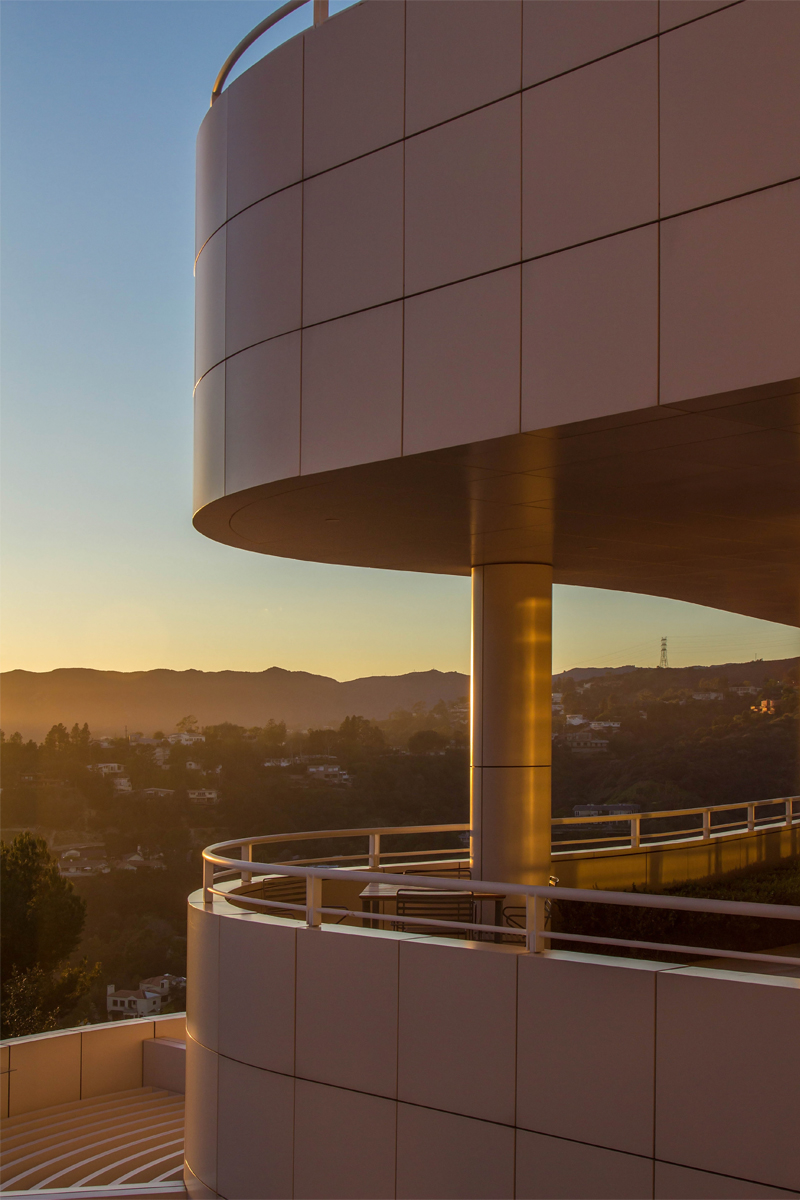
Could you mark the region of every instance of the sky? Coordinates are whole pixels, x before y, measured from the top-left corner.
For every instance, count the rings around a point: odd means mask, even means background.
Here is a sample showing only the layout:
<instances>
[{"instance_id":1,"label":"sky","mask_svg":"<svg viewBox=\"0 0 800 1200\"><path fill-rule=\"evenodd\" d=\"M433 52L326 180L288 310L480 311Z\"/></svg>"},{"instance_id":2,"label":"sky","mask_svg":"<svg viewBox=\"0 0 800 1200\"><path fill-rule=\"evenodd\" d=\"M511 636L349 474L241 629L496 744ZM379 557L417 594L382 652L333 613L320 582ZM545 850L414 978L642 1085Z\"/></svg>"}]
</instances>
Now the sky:
<instances>
[{"instance_id":1,"label":"sky","mask_svg":"<svg viewBox=\"0 0 800 1200\"><path fill-rule=\"evenodd\" d=\"M3 0L2 43L3 560L2 668L40 671L73 666L126 671L156 668L259 671L274 665L344 678L430 669L469 671L469 581L463 578L349 568L270 558L219 545L191 527L194 143L216 73L233 46L276 5L258 0ZM674 601L558 585L554 594L554 671L577 666L658 665L661 636L667 635L671 666L782 657L800 653L800 634L789 628ZM265 35L240 62L233 76L311 20L310 3Z\"/></svg>"}]
</instances>

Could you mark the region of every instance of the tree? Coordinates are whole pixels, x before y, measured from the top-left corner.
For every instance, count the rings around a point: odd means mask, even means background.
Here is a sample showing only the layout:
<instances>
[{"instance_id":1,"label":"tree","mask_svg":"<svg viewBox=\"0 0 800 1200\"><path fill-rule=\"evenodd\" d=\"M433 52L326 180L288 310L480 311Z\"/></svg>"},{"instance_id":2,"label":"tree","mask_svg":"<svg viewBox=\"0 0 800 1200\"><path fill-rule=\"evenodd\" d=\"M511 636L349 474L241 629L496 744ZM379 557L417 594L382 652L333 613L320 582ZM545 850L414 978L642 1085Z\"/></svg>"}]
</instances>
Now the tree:
<instances>
[{"instance_id":1,"label":"tree","mask_svg":"<svg viewBox=\"0 0 800 1200\"><path fill-rule=\"evenodd\" d=\"M198 719L193 715L187 715L177 722L176 727L177 731L183 733L196 733L198 730Z\"/></svg>"},{"instance_id":2,"label":"tree","mask_svg":"<svg viewBox=\"0 0 800 1200\"><path fill-rule=\"evenodd\" d=\"M359 715L345 717L339 728L339 741L343 748L355 746L377 749L385 747L385 739L381 730L370 721Z\"/></svg>"},{"instance_id":3,"label":"tree","mask_svg":"<svg viewBox=\"0 0 800 1200\"><path fill-rule=\"evenodd\" d=\"M446 748L447 740L438 731L431 729L423 729L412 734L408 742L408 748L411 754L418 755L438 753Z\"/></svg>"},{"instance_id":4,"label":"tree","mask_svg":"<svg viewBox=\"0 0 800 1200\"><path fill-rule=\"evenodd\" d=\"M44 743L44 747L49 750L61 751L67 748L70 743L70 735L63 723L59 723L58 725L54 725L46 735Z\"/></svg>"},{"instance_id":5,"label":"tree","mask_svg":"<svg viewBox=\"0 0 800 1200\"><path fill-rule=\"evenodd\" d=\"M0 843L0 901L2 905L2 925L0 931L0 970L3 982L3 1036L13 1036L54 1027L88 989L98 970L89 971L85 962L76 967L66 967L65 960L78 947L85 920L86 904L75 892L71 882L62 878L44 840L25 831L10 844Z\"/></svg>"}]
</instances>

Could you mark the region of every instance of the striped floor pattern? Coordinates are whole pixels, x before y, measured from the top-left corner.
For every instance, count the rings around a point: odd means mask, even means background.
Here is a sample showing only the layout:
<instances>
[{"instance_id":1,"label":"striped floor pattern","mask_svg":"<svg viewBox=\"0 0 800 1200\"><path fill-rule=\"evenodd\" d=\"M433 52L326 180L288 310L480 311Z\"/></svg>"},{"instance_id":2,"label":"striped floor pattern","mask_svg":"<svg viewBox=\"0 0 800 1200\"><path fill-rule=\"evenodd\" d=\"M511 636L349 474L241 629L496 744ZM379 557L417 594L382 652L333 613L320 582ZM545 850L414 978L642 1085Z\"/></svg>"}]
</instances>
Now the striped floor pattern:
<instances>
[{"instance_id":1,"label":"striped floor pattern","mask_svg":"<svg viewBox=\"0 0 800 1200\"><path fill-rule=\"evenodd\" d=\"M0 1122L3 1161L0 1170L0 1192L35 1189L92 1188L155 1183L152 1195L158 1195L157 1184L182 1180L184 1127L184 1096L161 1089L145 1087L72 1102L5 1119Z\"/></svg>"}]
</instances>

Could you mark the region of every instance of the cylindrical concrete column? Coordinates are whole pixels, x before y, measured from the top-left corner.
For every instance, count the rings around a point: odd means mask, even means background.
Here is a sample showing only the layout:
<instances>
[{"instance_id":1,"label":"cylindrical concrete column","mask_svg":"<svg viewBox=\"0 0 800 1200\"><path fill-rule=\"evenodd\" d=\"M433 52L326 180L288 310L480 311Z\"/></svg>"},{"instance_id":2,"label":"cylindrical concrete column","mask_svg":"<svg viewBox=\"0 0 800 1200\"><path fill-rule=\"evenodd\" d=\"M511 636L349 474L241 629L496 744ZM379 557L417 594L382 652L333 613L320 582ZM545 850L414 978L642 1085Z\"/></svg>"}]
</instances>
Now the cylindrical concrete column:
<instances>
[{"instance_id":1,"label":"cylindrical concrete column","mask_svg":"<svg viewBox=\"0 0 800 1200\"><path fill-rule=\"evenodd\" d=\"M550 873L552 565L543 564L504 563L475 566L472 573L471 814L475 878L546 885Z\"/></svg>"}]
</instances>

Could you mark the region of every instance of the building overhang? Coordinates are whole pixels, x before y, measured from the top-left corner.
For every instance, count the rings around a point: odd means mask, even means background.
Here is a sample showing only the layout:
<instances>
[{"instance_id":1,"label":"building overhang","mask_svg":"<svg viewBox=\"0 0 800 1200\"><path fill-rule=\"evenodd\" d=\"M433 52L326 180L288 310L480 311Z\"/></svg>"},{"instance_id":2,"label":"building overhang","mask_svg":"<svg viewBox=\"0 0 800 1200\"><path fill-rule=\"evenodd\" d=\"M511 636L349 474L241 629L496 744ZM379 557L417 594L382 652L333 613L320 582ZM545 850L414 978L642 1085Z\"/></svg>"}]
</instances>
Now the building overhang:
<instances>
[{"instance_id":1,"label":"building overhang","mask_svg":"<svg viewBox=\"0 0 800 1200\"><path fill-rule=\"evenodd\" d=\"M226 495L198 509L193 522L200 532L220 542L269 555L337 564L465 575L477 564L516 561L553 562L556 582L662 596L792 625L800 624L800 549L797 517L800 486L800 383L797 379L510 436L281 480Z\"/></svg>"}]
</instances>

